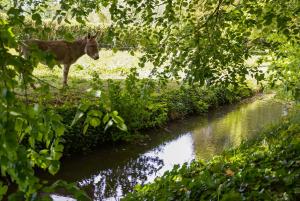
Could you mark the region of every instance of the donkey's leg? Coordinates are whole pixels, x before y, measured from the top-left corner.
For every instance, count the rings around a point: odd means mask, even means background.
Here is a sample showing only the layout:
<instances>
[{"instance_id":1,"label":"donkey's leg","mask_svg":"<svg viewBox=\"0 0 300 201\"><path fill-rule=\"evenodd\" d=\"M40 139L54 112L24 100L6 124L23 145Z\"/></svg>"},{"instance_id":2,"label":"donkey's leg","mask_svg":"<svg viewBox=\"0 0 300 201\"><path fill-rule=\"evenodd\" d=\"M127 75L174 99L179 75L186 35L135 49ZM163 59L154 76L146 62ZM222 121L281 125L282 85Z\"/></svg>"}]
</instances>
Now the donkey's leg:
<instances>
[{"instance_id":1,"label":"donkey's leg","mask_svg":"<svg viewBox=\"0 0 300 201\"><path fill-rule=\"evenodd\" d=\"M67 82L68 76L70 65L68 64L64 64L63 75L63 86L67 86Z\"/></svg>"}]
</instances>

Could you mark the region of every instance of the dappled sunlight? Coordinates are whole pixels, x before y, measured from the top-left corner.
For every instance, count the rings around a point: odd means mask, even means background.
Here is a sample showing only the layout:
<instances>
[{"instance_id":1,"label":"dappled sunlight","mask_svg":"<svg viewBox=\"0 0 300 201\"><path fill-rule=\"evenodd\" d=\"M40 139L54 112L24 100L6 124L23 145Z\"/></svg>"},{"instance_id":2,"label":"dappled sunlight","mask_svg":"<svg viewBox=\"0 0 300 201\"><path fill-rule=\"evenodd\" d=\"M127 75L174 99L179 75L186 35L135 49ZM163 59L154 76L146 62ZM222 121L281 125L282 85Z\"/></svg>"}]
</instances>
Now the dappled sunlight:
<instances>
[{"instance_id":1,"label":"dappled sunlight","mask_svg":"<svg viewBox=\"0 0 300 201\"><path fill-rule=\"evenodd\" d=\"M299 197L299 189L295 181L299 179L299 140L290 135L299 136L300 125L289 122L290 111L291 101L298 103L300 99L300 63L299 16L300 4L296 0L278 1L203 1L193 0L171 1L150 1L24 0L0 0L0 172L0 200L53 200L57 201L94 200L168 200L295 200ZM280 133L275 126L264 132L263 127L277 121L282 118ZM286 102L274 102L271 97L259 93L275 93ZM255 141L243 142L259 136L263 136ZM267 137L277 137L274 142ZM235 156L236 150L241 152Z\"/></svg>"},{"instance_id":2,"label":"dappled sunlight","mask_svg":"<svg viewBox=\"0 0 300 201\"><path fill-rule=\"evenodd\" d=\"M86 82L92 79L93 75L98 75L102 79L123 79L127 76L130 71L130 68L134 67L138 68L138 59L141 55L141 53L137 51L133 57L128 51L120 51L114 52L111 50L101 49L99 53L99 59L95 60L86 55L85 55L80 58L72 65L70 69L69 78L71 82L75 80L86 80ZM56 66L52 69L40 63L36 69L35 67L33 74L36 76L51 82L52 83L57 83L57 85L61 84L62 76L62 67ZM151 64L147 63L144 68L139 70L141 77L147 77L149 74L153 66ZM81 86L77 82L78 87Z\"/></svg>"}]
</instances>

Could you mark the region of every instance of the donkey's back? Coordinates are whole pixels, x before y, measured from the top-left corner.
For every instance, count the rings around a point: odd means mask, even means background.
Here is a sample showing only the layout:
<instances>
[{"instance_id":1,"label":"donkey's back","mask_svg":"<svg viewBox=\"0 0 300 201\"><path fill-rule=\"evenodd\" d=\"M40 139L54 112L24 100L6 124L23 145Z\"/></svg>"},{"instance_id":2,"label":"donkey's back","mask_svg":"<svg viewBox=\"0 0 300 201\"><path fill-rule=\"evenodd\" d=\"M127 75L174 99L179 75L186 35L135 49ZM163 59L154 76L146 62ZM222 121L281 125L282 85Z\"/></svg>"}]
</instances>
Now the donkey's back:
<instances>
[{"instance_id":1,"label":"donkey's back","mask_svg":"<svg viewBox=\"0 0 300 201\"><path fill-rule=\"evenodd\" d=\"M28 40L24 41L21 47L21 51L22 53L25 57L29 57L31 53L35 48L40 51L47 53L49 53L53 55L55 60L60 64L71 64L70 57L70 46L71 44L69 42L61 40L59 41L52 41L34 40Z\"/></svg>"}]
</instances>

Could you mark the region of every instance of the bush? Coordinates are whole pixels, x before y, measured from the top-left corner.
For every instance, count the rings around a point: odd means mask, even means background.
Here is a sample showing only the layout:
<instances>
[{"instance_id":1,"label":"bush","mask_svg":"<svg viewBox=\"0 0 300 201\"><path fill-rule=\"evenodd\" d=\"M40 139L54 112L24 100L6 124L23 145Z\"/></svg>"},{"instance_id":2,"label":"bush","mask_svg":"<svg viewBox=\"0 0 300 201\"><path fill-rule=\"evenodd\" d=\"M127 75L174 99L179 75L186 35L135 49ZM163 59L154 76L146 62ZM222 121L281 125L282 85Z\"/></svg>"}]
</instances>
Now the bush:
<instances>
[{"instance_id":1,"label":"bush","mask_svg":"<svg viewBox=\"0 0 300 201\"><path fill-rule=\"evenodd\" d=\"M159 87L157 83L153 80L145 79L141 80L137 78L134 68L132 73L124 82L113 80L108 80L107 85L108 89L102 92L100 103L95 102L94 106L96 110L100 111L104 114L113 111L118 111L120 116L123 118L128 129L128 132L121 131L115 128L111 128L104 133L105 126L101 125L95 128L90 127L85 135L83 136L84 120L80 120L72 127L68 128L64 136L65 153L70 153L90 150L99 144L110 141L129 140L136 137L139 131L150 128L159 127L167 123L168 121L183 118L188 115L205 113L210 109L215 108L221 105L238 101L242 98L247 97L251 95L251 89L241 86L238 88L227 87L229 88L219 87L206 88L195 85L191 86L187 85L177 88L170 89L165 87ZM76 113L76 106L63 106L57 109L59 113L63 116L65 125L70 125ZM95 85L103 89L103 83L99 82L95 80Z\"/></svg>"},{"instance_id":2,"label":"bush","mask_svg":"<svg viewBox=\"0 0 300 201\"><path fill-rule=\"evenodd\" d=\"M168 120L167 115L168 109L167 111L166 103L159 101L155 94L155 89L156 85L153 80L145 79L141 80L137 79L135 75L131 75L125 80L125 85L123 88L121 82L109 80L108 83L108 100L110 103L111 110L115 110L120 111L120 115L126 120L127 127L131 130L139 130L143 129L150 128L161 125Z\"/></svg>"}]
</instances>

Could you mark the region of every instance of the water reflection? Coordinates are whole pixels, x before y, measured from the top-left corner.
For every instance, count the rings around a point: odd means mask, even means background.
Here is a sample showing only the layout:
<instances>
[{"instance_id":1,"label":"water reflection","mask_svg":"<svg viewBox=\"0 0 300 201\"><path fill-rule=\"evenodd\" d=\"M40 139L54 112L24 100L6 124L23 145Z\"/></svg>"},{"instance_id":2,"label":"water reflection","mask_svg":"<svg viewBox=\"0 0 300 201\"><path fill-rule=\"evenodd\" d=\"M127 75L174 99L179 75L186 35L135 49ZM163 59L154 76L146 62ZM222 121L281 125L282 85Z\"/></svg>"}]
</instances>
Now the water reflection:
<instances>
[{"instance_id":1,"label":"water reflection","mask_svg":"<svg viewBox=\"0 0 300 201\"><path fill-rule=\"evenodd\" d=\"M175 164L181 164L184 162L188 162L194 158L193 139L192 141L191 133L185 134L187 135L180 136L175 140L170 142L164 143L152 150L141 155L135 159L131 159L124 165L115 167L112 169L108 169L100 171L93 175L78 182L79 186L87 190L90 195L93 195L93 200L118 200L123 195L129 192L138 184L143 184L154 180L157 176L161 176L166 170L170 170ZM176 148L179 152L173 152Z\"/></svg>"},{"instance_id":2,"label":"water reflection","mask_svg":"<svg viewBox=\"0 0 300 201\"><path fill-rule=\"evenodd\" d=\"M77 181L80 187L84 189L95 200L117 200L125 194L131 191L136 184L142 184L153 181L155 177L160 176L166 171L171 169L176 164L182 164L190 161L196 158L208 159L217 154L222 152L225 148L238 145L245 139L252 138L258 130L265 125L278 120L286 111L283 105L277 102L272 101L271 97L260 100L255 100L254 102L246 103L235 106L224 107L204 117L196 117L170 124L167 129L170 132L160 131L156 134L151 133L152 137L151 141L146 146L129 145L112 149L104 149L87 156L81 156L65 161L61 170L56 177L70 181ZM58 195L54 200L61 200Z\"/></svg>"},{"instance_id":3,"label":"water reflection","mask_svg":"<svg viewBox=\"0 0 300 201\"><path fill-rule=\"evenodd\" d=\"M155 174L163 165L163 160L158 157L148 156L141 156L135 160L131 159L123 166L119 166L113 169L108 169L101 171L89 178L86 178L78 182L80 187L82 187L90 191L89 193L94 195L94 200L104 200L104 198L115 198L119 197L124 194L128 193L133 187L139 183L143 184L147 180L147 176Z\"/></svg>"},{"instance_id":4,"label":"water reflection","mask_svg":"<svg viewBox=\"0 0 300 201\"><path fill-rule=\"evenodd\" d=\"M193 140L195 144L195 151L198 158L204 159L208 159L217 154L222 152L226 148L232 146L236 146L240 144L244 140L253 138L258 131L263 127L277 120L282 115L286 114L286 111L282 104L271 100L269 96L269 99L257 100L251 103L241 105L236 108L225 115L220 117L218 113L215 113L208 117L204 124L201 126L193 129Z\"/></svg>"}]
</instances>

